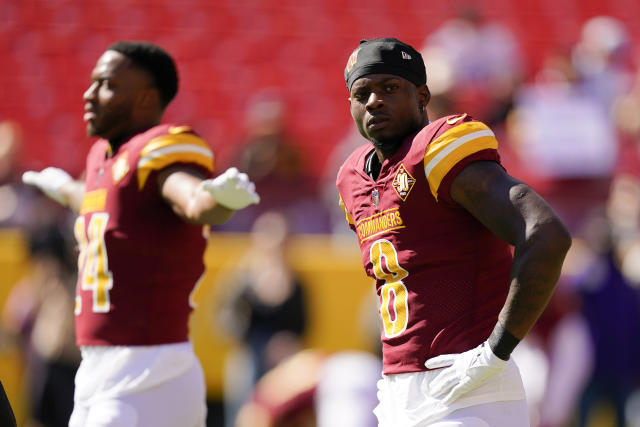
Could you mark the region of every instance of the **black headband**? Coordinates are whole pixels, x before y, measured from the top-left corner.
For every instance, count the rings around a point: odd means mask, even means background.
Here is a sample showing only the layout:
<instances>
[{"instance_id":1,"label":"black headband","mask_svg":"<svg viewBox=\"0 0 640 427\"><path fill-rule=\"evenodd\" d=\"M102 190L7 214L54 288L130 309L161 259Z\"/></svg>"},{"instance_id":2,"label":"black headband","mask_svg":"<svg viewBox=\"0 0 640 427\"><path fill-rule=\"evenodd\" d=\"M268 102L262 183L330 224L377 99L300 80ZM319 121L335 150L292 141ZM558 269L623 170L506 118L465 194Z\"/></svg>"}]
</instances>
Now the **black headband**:
<instances>
[{"instance_id":1,"label":"black headband","mask_svg":"<svg viewBox=\"0 0 640 427\"><path fill-rule=\"evenodd\" d=\"M352 84L359 78L369 74L390 74L402 77L418 86L426 84L426 71L421 54L412 47L394 38L380 38L371 40L362 40L359 47L351 54L344 72L347 88L350 92Z\"/></svg>"}]
</instances>

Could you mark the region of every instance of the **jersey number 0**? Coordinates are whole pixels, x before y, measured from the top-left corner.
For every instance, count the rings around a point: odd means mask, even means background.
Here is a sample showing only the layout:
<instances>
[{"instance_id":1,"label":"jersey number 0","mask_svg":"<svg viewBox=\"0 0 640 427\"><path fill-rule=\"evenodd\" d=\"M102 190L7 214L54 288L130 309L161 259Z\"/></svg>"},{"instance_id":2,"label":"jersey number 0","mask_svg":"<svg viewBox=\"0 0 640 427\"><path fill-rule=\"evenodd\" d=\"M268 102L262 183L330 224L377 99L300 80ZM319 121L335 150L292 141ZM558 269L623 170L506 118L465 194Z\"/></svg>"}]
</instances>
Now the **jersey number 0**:
<instances>
[{"instance_id":1,"label":"jersey number 0","mask_svg":"<svg viewBox=\"0 0 640 427\"><path fill-rule=\"evenodd\" d=\"M113 274L109 271L106 247L104 236L109 217L109 213L94 213L91 218L85 235L85 216L79 216L75 223L74 233L79 245L78 270L79 272L81 291L92 291L92 312L107 313L111 309L109 291L113 285ZM75 315L80 314L82 309L81 300L78 296L76 302Z\"/></svg>"},{"instance_id":2,"label":"jersey number 0","mask_svg":"<svg viewBox=\"0 0 640 427\"><path fill-rule=\"evenodd\" d=\"M374 242L370 249L370 259L373 265L373 270L376 277L385 282L380 291L380 313L383 324L385 336L391 338L399 335L405 331L408 323L409 314L408 299L408 291L402 280L410 274L400 266L396 249L391 242L385 239L381 239Z\"/></svg>"}]
</instances>

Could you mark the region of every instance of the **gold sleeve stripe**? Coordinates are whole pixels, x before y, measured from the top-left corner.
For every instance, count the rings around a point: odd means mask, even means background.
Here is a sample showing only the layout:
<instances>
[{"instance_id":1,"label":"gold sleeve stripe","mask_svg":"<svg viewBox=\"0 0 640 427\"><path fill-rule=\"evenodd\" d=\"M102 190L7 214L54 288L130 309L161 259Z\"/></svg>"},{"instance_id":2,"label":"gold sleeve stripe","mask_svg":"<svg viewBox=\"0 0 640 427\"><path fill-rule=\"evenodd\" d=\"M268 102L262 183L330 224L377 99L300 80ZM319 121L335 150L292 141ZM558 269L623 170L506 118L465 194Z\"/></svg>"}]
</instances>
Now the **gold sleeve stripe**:
<instances>
[{"instance_id":1,"label":"gold sleeve stripe","mask_svg":"<svg viewBox=\"0 0 640 427\"><path fill-rule=\"evenodd\" d=\"M149 141L142 150L140 156L143 157L151 152L164 147L172 145L186 144L199 146L210 151L212 150L203 139L196 135L187 133L181 133L179 134L173 134L160 136Z\"/></svg>"},{"instance_id":2,"label":"gold sleeve stripe","mask_svg":"<svg viewBox=\"0 0 640 427\"><path fill-rule=\"evenodd\" d=\"M84 214L88 213L93 212L103 211L106 205L107 189L99 189L97 190L89 191L85 193L82 202L79 214Z\"/></svg>"},{"instance_id":3,"label":"gold sleeve stripe","mask_svg":"<svg viewBox=\"0 0 640 427\"><path fill-rule=\"evenodd\" d=\"M432 194L437 200L437 192L441 182L449 171L461 160L470 155L486 149L497 149L498 143L493 132L485 125L478 122L469 122L451 129L446 132L430 144L424 157L425 173ZM470 124L474 126L466 126ZM476 130L471 132L468 130Z\"/></svg>"},{"instance_id":4,"label":"gold sleeve stripe","mask_svg":"<svg viewBox=\"0 0 640 427\"><path fill-rule=\"evenodd\" d=\"M349 224L353 225L355 223L354 222L351 216L347 210L345 205L340 195L339 198L339 205L345 214L346 219Z\"/></svg>"},{"instance_id":5,"label":"gold sleeve stripe","mask_svg":"<svg viewBox=\"0 0 640 427\"><path fill-rule=\"evenodd\" d=\"M157 163L161 163L161 159L165 157L178 158L181 154L192 157L195 155L202 157L205 165L209 163L212 165L207 169L212 170L213 168L213 153L208 147L206 148L200 146L188 144L175 144L156 149L145 155L141 155L137 165L138 169L147 167L151 164Z\"/></svg>"},{"instance_id":6,"label":"gold sleeve stripe","mask_svg":"<svg viewBox=\"0 0 640 427\"><path fill-rule=\"evenodd\" d=\"M138 161L137 170L138 185L139 189L143 188L151 171L162 169L174 163L193 163L203 167L210 171L213 171L213 154L210 150L206 150L201 147L195 147L184 144L176 146L171 146L156 150Z\"/></svg>"}]
</instances>

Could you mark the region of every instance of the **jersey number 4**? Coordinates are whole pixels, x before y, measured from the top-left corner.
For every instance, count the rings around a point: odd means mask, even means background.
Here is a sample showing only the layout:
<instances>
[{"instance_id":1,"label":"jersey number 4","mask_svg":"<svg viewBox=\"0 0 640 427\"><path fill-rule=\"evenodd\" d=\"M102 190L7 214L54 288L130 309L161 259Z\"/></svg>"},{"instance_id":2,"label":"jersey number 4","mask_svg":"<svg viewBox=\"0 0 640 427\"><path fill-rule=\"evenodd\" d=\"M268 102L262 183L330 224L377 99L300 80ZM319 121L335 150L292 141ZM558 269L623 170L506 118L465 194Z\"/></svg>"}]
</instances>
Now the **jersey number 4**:
<instances>
[{"instance_id":1,"label":"jersey number 4","mask_svg":"<svg viewBox=\"0 0 640 427\"><path fill-rule=\"evenodd\" d=\"M110 306L109 290L112 289L113 283L112 273L108 270L108 261L104 235L109 217L109 213L94 213L91 218L85 234L85 216L79 216L75 223L74 233L79 245L80 252L78 260L78 267L81 291L92 291L92 311L99 313L109 312ZM75 315L80 314L82 309L81 299L78 295L76 299Z\"/></svg>"},{"instance_id":2,"label":"jersey number 4","mask_svg":"<svg viewBox=\"0 0 640 427\"><path fill-rule=\"evenodd\" d=\"M405 331L408 323L409 314L408 299L408 291L402 280L410 274L400 266L396 249L391 242L385 239L381 239L374 242L370 249L370 259L373 265L373 270L376 277L385 282L380 291L380 313L382 320L385 337L391 338L399 335Z\"/></svg>"}]
</instances>

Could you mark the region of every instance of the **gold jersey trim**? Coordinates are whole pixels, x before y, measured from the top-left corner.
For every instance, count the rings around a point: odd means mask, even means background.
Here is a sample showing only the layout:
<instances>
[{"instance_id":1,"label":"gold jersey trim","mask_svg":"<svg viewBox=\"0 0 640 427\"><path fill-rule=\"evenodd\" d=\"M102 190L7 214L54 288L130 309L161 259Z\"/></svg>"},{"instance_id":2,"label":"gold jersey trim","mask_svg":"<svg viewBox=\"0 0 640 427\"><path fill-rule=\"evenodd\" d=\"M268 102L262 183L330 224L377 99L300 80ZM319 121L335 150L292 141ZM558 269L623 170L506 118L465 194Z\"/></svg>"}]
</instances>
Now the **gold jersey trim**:
<instances>
[{"instance_id":1,"label":"gold jersey trim","mask_svg":"<svg viewBox=\"0 0 640 427\"><path fill-rule=\"evenodd\" d=\"M103 211L106 205L107 189L101 189L85 192L79 213L82 215L83 214L94 212Z\"/></svg>"},{"instance_id":2,"label":"gold jersey trim","mask_svg":"<svg viewBox=\"0 0 640 427\"><path fill-rule=\"evenodd\" d=\"M429 184L430 190L434 198L438 198L437 192L442 181L447 174L459 161L472 154L487 149L498 149L498 143L493 132L484 124L480 122L465 122L446 131L432 142L427 148L424 158L424 167L425 175Z\"/></svg>"},{"instance_id":3,"label":"gold jersey trim","mask_svg":"<svg viewBox=\"0 0 640 427\"><path fill-rule=\"evenodd\" d=\"M208 144L201 138L196 135L188 133L173 133L169 135L165 135L152 139L142 150L137 165L138 189L143 188L150 173L154 170L159 170L168 166L174 163L194 163L212 172L214 168L214 156L212 151Z\"/></svg>"},{"instance_id":4,"label":"gold jersey trim","mask_svg":"<svg viewBox=\"0 0 640 427\"><path fill-rule=\"evenodd\" d=\"M351 216L347 210L343 200L341 196L339 194L339 200L338 204L345 214L346 220L348 223L348 224L352 225L355 223L354 222Z\"/></svg>"}]
</instances>

